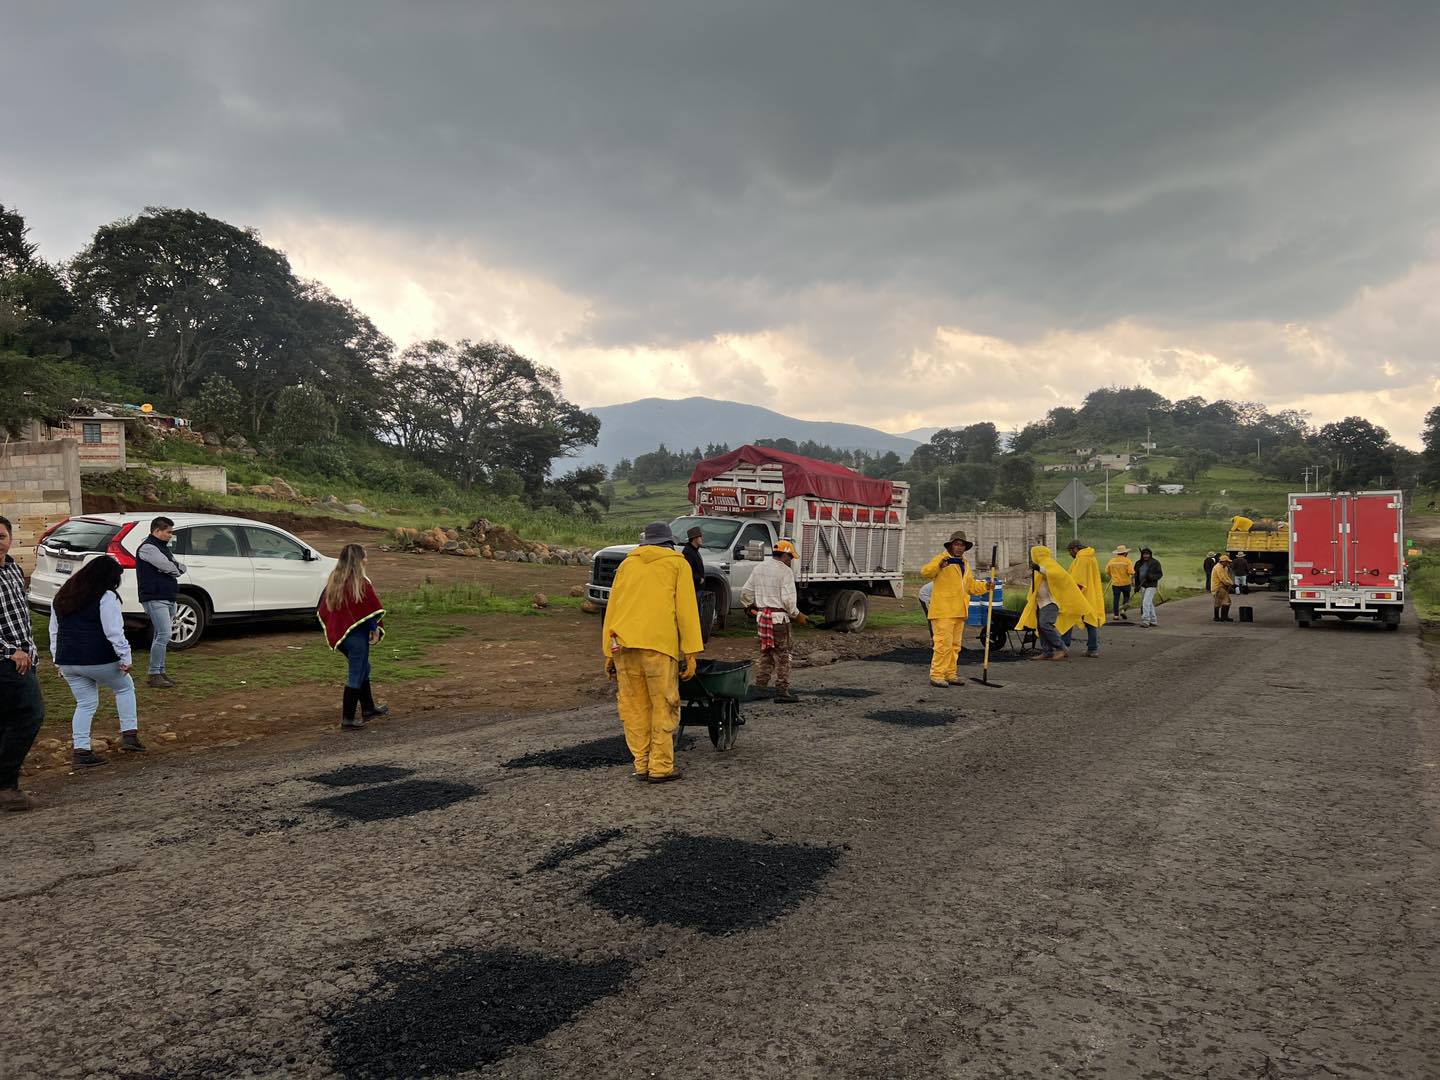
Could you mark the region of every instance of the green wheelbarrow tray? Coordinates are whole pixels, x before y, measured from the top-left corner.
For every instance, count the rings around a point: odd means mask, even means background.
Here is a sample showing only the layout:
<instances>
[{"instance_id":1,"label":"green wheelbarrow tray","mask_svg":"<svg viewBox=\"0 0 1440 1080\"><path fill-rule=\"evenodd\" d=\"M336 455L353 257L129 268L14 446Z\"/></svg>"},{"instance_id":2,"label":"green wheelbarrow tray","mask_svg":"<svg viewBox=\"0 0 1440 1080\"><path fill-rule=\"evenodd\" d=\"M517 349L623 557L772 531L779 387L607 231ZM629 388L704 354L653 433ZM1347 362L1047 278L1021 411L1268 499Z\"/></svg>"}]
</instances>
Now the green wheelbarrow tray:
<instances>
[{"instance_id":1,"label":"green wheelbarrow tray","mask_svg":"<svg viewBox=\"0 0 1440 1080\"><path fill-rule=\"evenodd\" d=\"M716 749L721 752L732 748L744 719L741 713L740 703L749 695L753 661L698 660L695 677L679 681L679 691L682 704L680 722L675 734L675 748L679 748L681 732L685 726L705 726Z\"/></svg>"}]
</instances>

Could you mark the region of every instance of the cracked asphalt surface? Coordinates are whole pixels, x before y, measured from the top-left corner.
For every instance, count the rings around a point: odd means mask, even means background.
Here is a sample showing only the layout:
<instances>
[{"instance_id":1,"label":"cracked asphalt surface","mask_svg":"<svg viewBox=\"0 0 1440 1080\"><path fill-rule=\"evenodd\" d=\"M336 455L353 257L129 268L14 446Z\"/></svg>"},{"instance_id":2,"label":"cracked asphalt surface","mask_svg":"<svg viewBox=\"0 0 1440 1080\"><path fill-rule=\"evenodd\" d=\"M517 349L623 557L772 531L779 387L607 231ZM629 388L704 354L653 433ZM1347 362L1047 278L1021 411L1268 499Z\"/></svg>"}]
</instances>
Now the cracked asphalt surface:
<instances>
[{"instance_id":1,"label":"cracked asphalt surface","mask_svg":"<svg viewBox=\"0 0 1440 1080\"><path fill-rule=\"evenodd\" d=\"M702 732L680 756L687 779L666 786L634 785L627 768L503 768L513 758L617 734L608 706L478 723L461 716L408 728L401 716L302 753L245 747L155 762L123 776L88 776L51 794L44 811L0 820L0 943L8 960L0 988L0 1077L327 1077L365 1074L335 1047L356 1042L345 1018L371 1015L386 972L423 972L456 956L503 956L517 971L542 961L608 975L594 999L550 1019L480 992L438 998L419 1029L393 1033L396 1045L468 1034L483 1076L1165 1078L1440 1077L1440 715L1420 636L1334 622L1296 631L1283 601L1257 596L1255 624L1213 625L1204 598L1164 606L1160 628L1107 627L1101 659L1001 667L1002 688L932 689L918 667L859 660L796 673L796 689L870 689L875 697L806 696L799 706L751 704L735 750L716 754ZM591 889L681 834L744 840L745 858L763 863L764 845L804 845L836 852L833 867L768 924L721 934L612 914L590 901ZM341 792L312 778L351 765L414 770L399 782L473 788L472 796L371 821L312 805ZM955 710L953 724L908 728L865 718L880 710ZM416 1057L416 1075L459 1069L451 1048ZM391 1075L405 1075L382 1031L366 1030ZM517 1011L533 1034L496 1054ZM707 882L724 903L726 871L709 867Z\"/></svg>"}]
</instances>

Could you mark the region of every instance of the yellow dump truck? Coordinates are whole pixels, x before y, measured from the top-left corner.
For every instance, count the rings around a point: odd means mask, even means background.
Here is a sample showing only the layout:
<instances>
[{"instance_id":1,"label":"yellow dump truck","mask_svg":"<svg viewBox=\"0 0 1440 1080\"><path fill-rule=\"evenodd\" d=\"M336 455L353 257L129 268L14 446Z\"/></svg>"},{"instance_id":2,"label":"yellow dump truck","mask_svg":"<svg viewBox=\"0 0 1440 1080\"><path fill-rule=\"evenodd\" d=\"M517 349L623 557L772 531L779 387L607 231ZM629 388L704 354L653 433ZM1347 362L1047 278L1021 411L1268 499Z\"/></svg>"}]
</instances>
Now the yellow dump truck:
<instances>
[{"instance_id":1,"label":"yellow dump truck","mask_svg":"<svg viewBox=\"0 0 1440 1080\"><path fill-rule=\"evenodd\" d=\"M1250 568L1248 583L1251 588L1267 588L1273 591L1287 590L1289 583L1289 527L1286 521L1263 520L1256 521L1237 515L1232 521L1224 548L1234 557L1243 551Z\"/></svg>"}]
</instances>

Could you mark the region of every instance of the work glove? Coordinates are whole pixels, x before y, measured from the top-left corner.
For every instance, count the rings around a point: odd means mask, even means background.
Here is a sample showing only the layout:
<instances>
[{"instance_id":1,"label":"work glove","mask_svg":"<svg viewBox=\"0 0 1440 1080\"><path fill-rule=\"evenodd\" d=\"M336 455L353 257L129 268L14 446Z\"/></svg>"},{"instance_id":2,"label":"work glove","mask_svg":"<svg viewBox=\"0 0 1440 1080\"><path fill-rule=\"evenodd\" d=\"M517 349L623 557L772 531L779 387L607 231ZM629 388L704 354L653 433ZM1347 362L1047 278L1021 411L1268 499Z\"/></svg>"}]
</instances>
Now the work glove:
<instances>
[{"instance_id":1,"label":"work glove","mask_svg":"<svg viewBox=\"0 0 1440 1080\"><path fill-rule=\"evenodd\" d=\"M696 673L698 654L686 654L684 667L681 673L681 679L686 680L692 679Z\"/></svg>"},{"instance_id":2,"label":"work glove","mask_svg":"<svg viewBox=\"0 0 1440 1080\"><path fill-rule=\"evenodd\" d=\"M794 624L801 626L805 626L809 624L809 618L803 613L796 613L793 617Z\"/></svg>"},{"instance_id":3,"label":"work glove","mask_svg":"<svg viewBox=\"0 0 1440 1080\"><path fill-rule=\"evenodd\" d=\"M617 681L618 677L614 659L607 657L604 667L605 674L608 680L613 681Z\"/></svg>"}]
</instances>

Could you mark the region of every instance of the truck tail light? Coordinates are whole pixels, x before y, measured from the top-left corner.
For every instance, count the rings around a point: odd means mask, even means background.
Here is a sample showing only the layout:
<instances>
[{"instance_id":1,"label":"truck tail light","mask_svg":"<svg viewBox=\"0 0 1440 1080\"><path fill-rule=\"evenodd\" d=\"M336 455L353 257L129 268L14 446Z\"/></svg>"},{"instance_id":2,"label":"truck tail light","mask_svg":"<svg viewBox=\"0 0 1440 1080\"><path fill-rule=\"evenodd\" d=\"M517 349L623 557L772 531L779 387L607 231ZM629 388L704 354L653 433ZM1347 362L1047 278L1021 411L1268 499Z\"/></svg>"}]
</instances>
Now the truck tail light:
<instances>
[{"instance_id":1,"label":"truck tail light","mask_svg":"<svg viewBox=\"0 0 1440 1080\"><path fill-rule=\"evenodd\" d=\"M785 520L787 524L792 524L795 519L795 511L793 507L785 509Z\"/></svg>"},{"instance_id":2,"label":"truck tail light","mask_svg":"<svg viewBox=\"0 0 1440 1080\"><path fill-rule=\"evenodd\" d=\"M123 525L119 531L110 541L106 549L106 553L115 560L124 569L134 569L136 565L136 559L122 547L121 541L135 528L136 523L132 521Z\"/></svg>"},{"instance_id":3,"label":"truck tail light","mask_svg":"<svg viewBox=\"0 0 1440 1080\"><path fill-rule=\"evenodd\" d=\"M1376 600L1390 600L1394 599L1394 595L1392 593L1384 592L1379 592L1373 595Z\"/></svg>"},{"instance_id":4,"label":"truck tail light","mask_svg":"<svg viewBox=\"0 0 1440 1080\"><path fill-rule=\"evenodd\" d=\"M1303 591L1299 593L1300 598L1305 599L1319 599L1319 593L1312 591Z\"/></svg>"}]
</instances>

